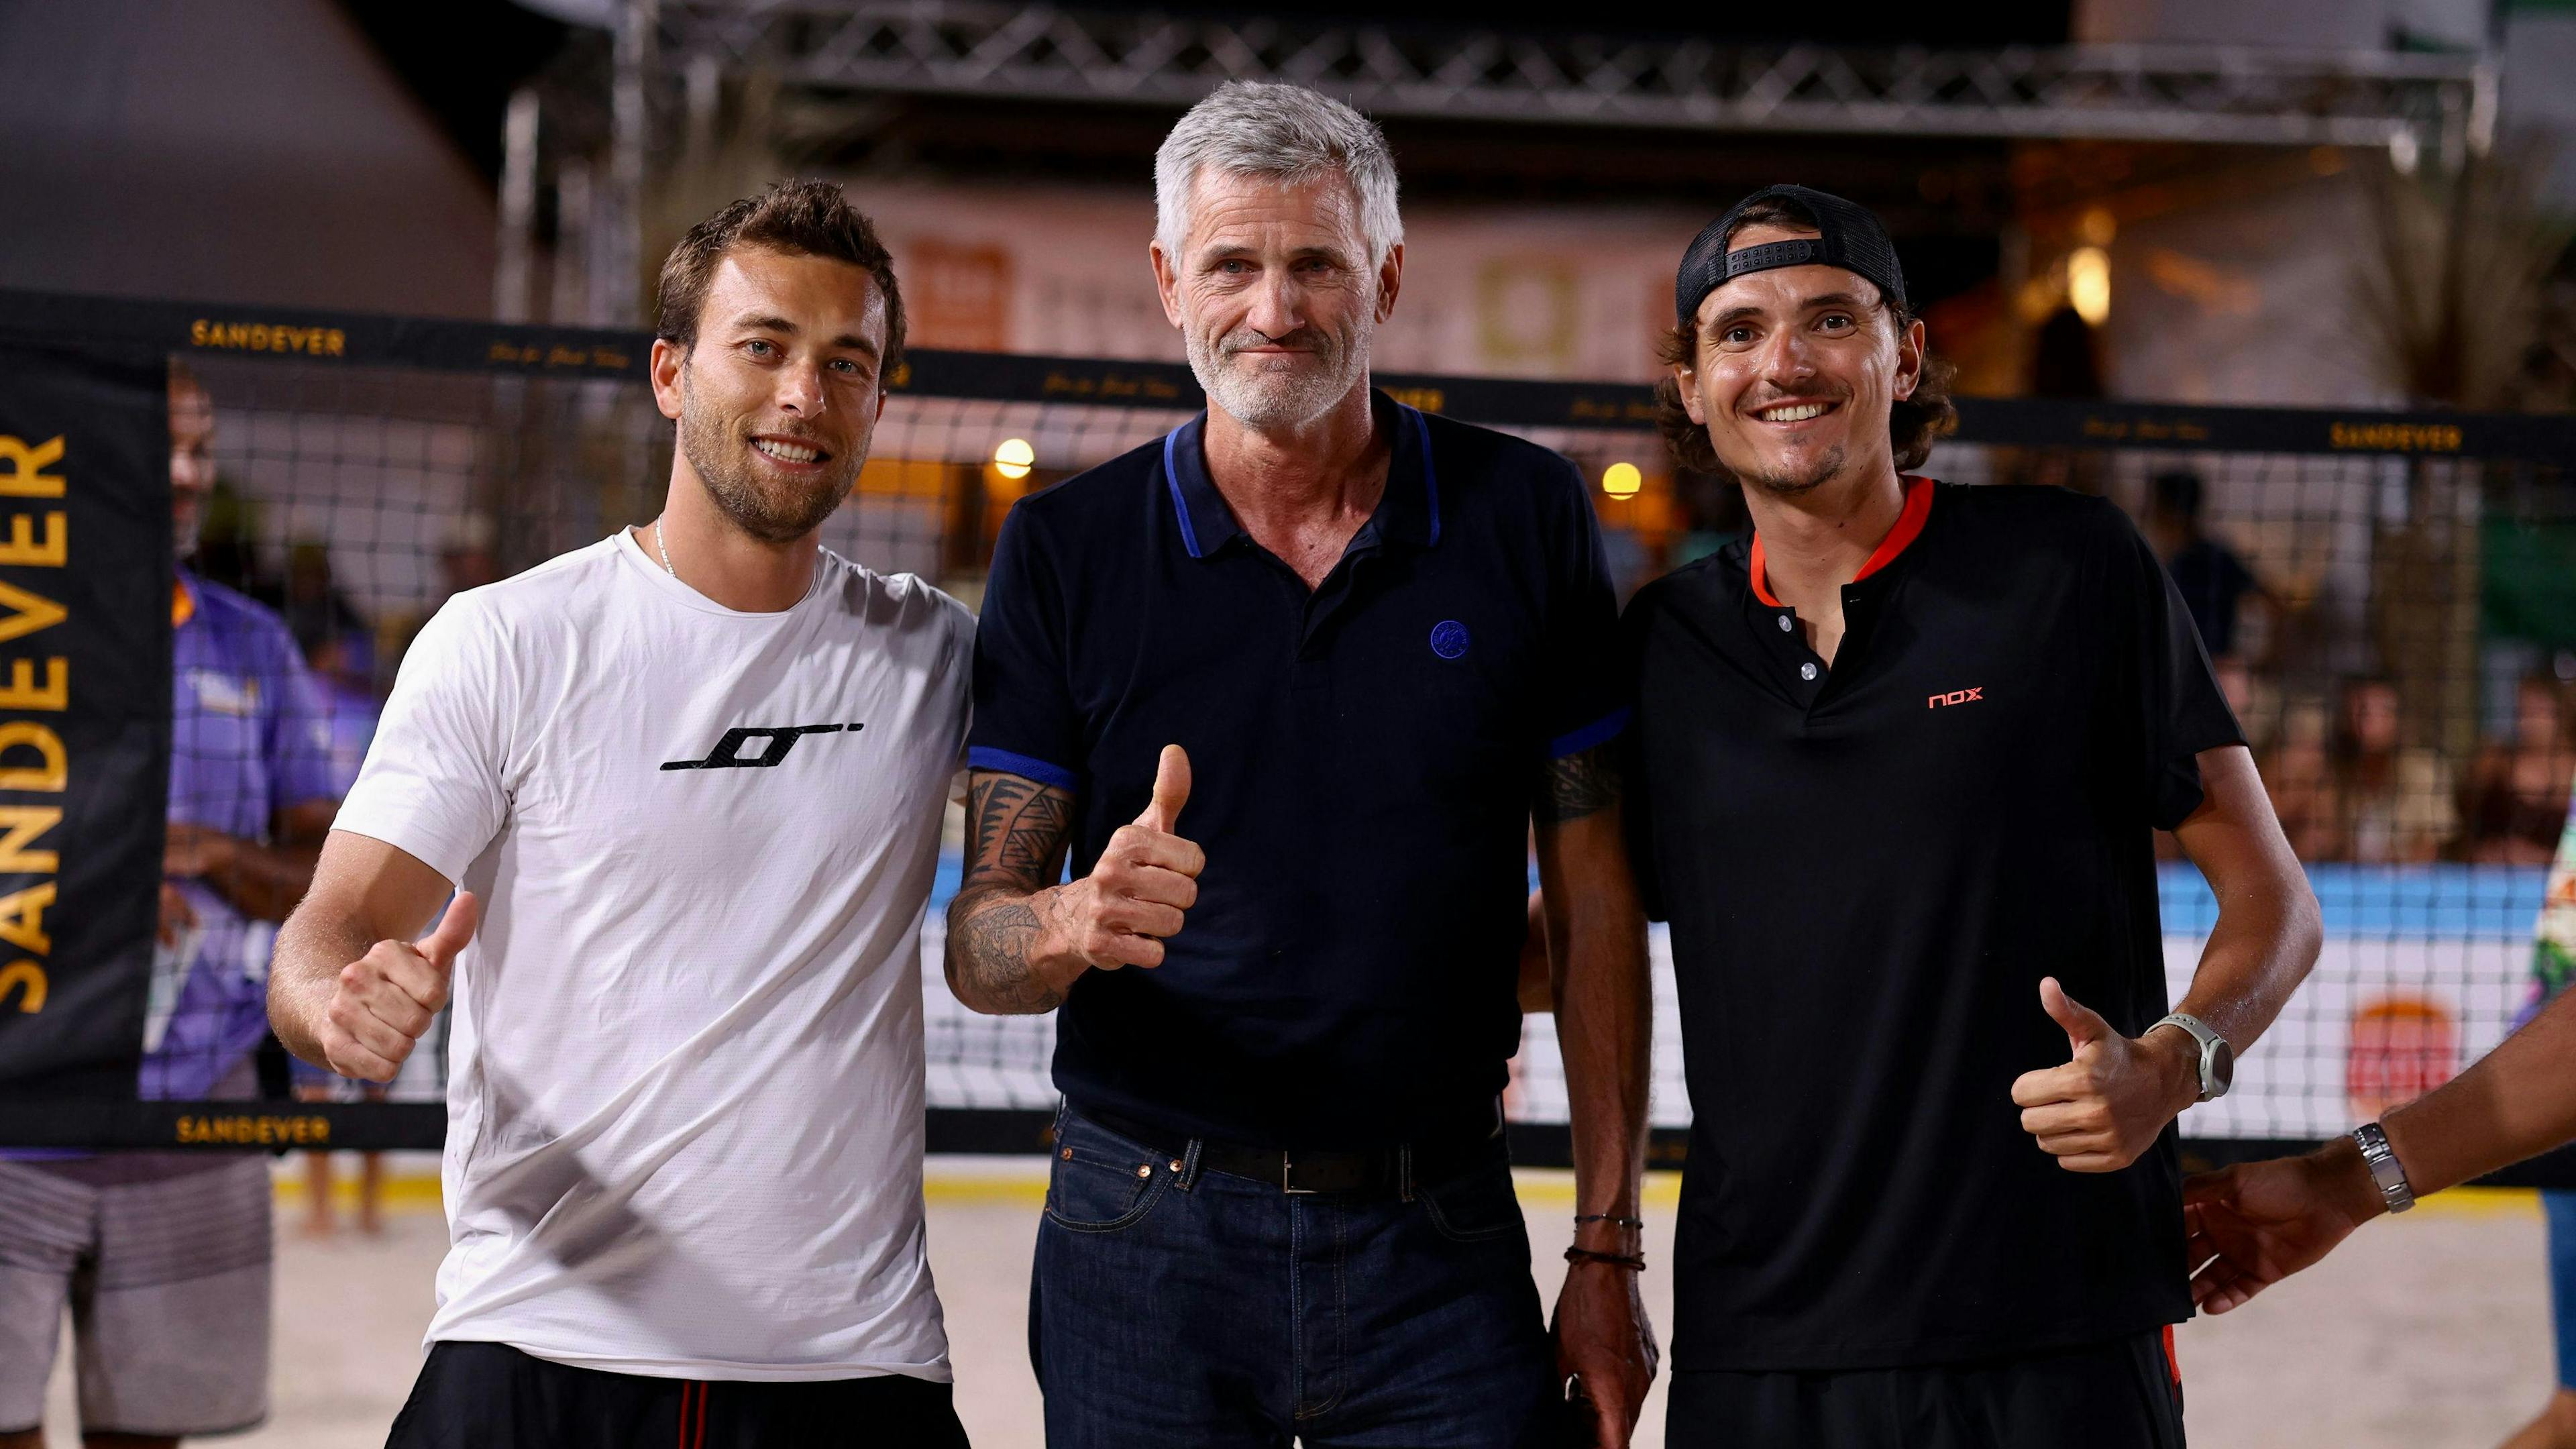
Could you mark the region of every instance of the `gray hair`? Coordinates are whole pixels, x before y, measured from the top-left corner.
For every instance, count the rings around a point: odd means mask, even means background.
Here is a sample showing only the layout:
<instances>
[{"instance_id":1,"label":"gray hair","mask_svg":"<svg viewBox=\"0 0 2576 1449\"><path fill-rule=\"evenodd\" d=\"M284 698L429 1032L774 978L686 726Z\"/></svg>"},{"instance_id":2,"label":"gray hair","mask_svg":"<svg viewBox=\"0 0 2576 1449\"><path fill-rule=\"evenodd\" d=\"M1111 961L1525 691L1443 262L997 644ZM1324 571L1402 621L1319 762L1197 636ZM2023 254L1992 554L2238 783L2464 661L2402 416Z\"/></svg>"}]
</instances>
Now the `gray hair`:
<instances>
[{"instance_id":1,"label":"gray hair","mask_svg":"<svg viewBox=\"0 0 2576 1449\"><path fill-rule=\"evenodd\" d=\"M1166 255L1176 258L1187 233L1191 193L1203 167L1224 174L1258 177L1296 186L1332 172L1345 177L1357 200L1360 226L1374 268L1403 240L1396 169L1382 131L1355 108L1294 84L1229 81L1189 110L1166 137L1156 154L1157 239Z\"/></svg>"}]
</instances>

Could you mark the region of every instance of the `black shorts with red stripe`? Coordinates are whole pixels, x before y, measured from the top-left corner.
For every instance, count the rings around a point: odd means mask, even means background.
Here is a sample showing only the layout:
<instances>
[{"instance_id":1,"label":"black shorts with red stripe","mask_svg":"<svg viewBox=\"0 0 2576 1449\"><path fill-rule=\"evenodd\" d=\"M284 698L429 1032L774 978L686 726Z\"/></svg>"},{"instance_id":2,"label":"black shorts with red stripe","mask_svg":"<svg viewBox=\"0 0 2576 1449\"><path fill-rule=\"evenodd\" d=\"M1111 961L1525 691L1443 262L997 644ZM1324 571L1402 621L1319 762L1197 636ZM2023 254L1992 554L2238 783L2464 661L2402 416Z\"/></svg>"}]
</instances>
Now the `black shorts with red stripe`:
<instances>
[{"instance_id":1,"label":"black shorts with red stripe","mask_svg":"<svg viewBox=\"0 0 2576 1449\"><path fill-rule=\"evenodd\" d=\"M1863 1370L1735 1372L1690 1370L1673 1374L1667 1413L1666 1449L1814 1449L2067 1449L2185 1449L2181 1387L2170 1328L2076 1348L1966 1363Z\"/></svg>"},{"instance_id":2,"label":"black shorts with red stripe","mask_svg":"<svg viewBox=\"0 0 2576 1449\"><path fill-rule=\"evenodd\" d=\"M951 1385L898 1375L800 1382L707 1381L630 1375L556 1364L499 1343L442 1341L433 1345L409 1400L392 1425L386 1449L721 1449L821 1449L825 1446L880 1446L897 1449L966 1449L968 1441L954 1411Z\"/></svg>"}]
</instances>

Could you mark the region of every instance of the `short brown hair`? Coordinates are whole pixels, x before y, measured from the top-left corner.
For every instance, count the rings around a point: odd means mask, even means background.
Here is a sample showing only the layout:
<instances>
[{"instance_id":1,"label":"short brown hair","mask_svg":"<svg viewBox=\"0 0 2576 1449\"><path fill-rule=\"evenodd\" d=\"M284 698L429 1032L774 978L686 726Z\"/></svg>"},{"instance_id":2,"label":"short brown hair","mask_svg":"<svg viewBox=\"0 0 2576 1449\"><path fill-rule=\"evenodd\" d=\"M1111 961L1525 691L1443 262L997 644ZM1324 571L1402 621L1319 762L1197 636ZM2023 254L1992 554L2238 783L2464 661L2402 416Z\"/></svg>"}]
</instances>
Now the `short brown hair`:
<instances>
[{"instance_id":1,"label":"short brown hair","mask_svg":"<svg viewBox=\"0 0 2576 1449\"><path fill-rule=\"evenodd\" d=\"M1922 466L1937 439L1955 430L1958 415L1947 390L1955 371L1949 363L1926 355L1912 397L1892 401L1889 425L1895 465L1900 471ZM1657 426L1673 458L1683 468L1720 477L1730 476L1716 455L1705 426L1690 419L1677 377L1668 373L1655 386ZM1816 219L1792 200L1775 197L1750 206L1727 233L1728 240L1747 227L1764 224L1819 230ZM1697 324L1695 318L1675 326L1658 339L1657 356L1668 365L1697 367ZM1882 303L1900 337L1918 317L1882 295Z\"/></svg>"},{"instance_id":2,"label":"short brown hair","mask_svg":"<svg viewBox=\"0 0 2576 1449\"><path fill-rule=\"evenodd\" d=\"M868 271L886 300L886 342L878 376L889 377L900 358L905 340L905 314L891 256L869 219L852 206L840 186L818 180L790 179L777 182L760 195L735 201L693 227L670 252L661 268L657 292L656 336L684 349L693 348L712 276L725 253L738 245L845 261Z\"/></svg>"}]
</instances>

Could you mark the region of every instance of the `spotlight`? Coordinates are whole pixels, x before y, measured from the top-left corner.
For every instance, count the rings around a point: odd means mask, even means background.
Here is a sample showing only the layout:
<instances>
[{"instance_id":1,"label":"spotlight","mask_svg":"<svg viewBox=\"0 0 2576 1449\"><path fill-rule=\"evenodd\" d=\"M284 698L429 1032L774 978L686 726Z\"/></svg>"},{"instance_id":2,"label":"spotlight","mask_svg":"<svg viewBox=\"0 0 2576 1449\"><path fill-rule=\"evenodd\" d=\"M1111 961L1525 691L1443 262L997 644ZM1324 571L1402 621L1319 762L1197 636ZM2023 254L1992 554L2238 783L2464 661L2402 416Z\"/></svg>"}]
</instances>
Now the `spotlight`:
<instances>
[{"instance_id":1,"label":"spotlight","mask_svg":"<svg viewBox=\"0 0 2576 1449\"><path fill-rule=\"evenodd\" d=\"M2068 301L2087 325L2100 326L2107 317L2111 299L2111 278L2107 253L2100 248L2088 246L2075 250L2068 259Z\"/></svg>"}]
</instances>

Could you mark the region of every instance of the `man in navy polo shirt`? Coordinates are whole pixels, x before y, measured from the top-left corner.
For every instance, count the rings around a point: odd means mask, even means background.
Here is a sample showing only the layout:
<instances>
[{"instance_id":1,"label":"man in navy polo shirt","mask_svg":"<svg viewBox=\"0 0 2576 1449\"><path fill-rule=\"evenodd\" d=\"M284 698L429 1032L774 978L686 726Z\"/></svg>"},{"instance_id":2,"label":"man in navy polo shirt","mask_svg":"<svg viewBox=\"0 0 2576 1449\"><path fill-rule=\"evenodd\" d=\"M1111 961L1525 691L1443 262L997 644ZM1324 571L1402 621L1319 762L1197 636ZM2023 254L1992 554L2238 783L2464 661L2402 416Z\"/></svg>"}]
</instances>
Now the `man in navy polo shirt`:
<instances>
[{"instance_id":1,"label":"man in navy polo shirt","mask_svg":"<svg viewBox=\"0 0 2576 1449\"><path fill-rule=\"evenodd\" d=\"M1680 267L1663 422L1681 462L1742 482L1754 535L1646 587L1627 612L1636 690L1634 823L1649 907L1670 920L1694 1124L1678 1227L1671 1445L1935 1449L2180 1446L2183 1426L2169 1327L2191 1313L2173 1119L2228 1087L2232 1056L2267 1026L2318 954L2318 914L2178 595L2134 527L2110 502L2051 488L1957 488L1914 476L1948 411L1884 229L1860 206L1801 187L1760 191L1702 233ZM2215 888L2221 912L2179 1013L2167 1014L2152 834L2168 828Z\"/></svg>"},{"instance_id":2,"label":"man in navy polo shirt","mask_svg":"<svg viewBox=\"0 0 2576 1449\"><path fill-rule=\"evenodd\" d=\"M1655 1362L1635 1279L1649 1015L1642 923L1618 825L1614 600L1582 481L1561 457L1515 439L1425 416L1368 387L1369 341L1395 303L1403 260L1393 164L1375 127L1347 107L1293 86L1231 84L1191 110L1160 149L1154 270L1212 406L1165 438L1016 506L999 539L978 640L971 750L972 864L951 909L947 972L960 1000L983 1012L1060 1011L1055 1077L1067 1098L1033 1273L1031 1341L1053 1447L1561 1444L1563 1374L1581 1380L1580 1442L1625 1445ZM1499 1128L1497 1098L1520 1033L1516 981L1534 819L1578 1156L1578 1222L1551 1355Z\"/></svg>"}]
</instances>

